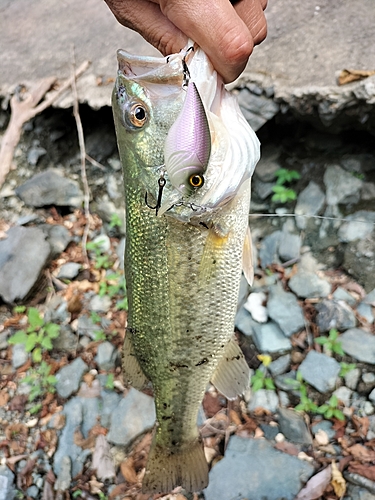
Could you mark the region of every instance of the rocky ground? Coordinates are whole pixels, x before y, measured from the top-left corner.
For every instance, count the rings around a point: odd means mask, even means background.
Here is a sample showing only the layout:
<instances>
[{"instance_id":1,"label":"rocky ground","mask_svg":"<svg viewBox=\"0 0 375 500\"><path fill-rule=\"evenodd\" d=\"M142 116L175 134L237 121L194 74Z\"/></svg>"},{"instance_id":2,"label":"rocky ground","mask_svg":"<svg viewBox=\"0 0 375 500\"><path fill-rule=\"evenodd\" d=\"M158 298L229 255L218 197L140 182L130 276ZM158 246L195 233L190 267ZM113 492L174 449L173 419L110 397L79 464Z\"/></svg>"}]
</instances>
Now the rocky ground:
<instances>
[{"instance_id":1,"label":"rocky ground","mask_svg":"<svg viewBox=\"0 0 375 500\"><path fill-rule=\"evenodd\" d=\"M253 84L240 90L239 99L262 140L263 154L254 176L251 221L257 277L251 290L242 282L235 333L252 371L252 386L242 400L228 403L213 387L208 388L199 417L207 458L211 465L210 484L203 493L191 495L179 490L163 498L179 500L203 498L207 500L250 499L375 499L375 159L372 136L350 129L335 135L323 132L280 112L279 106ZM120 354L126 320L127 303L123 285L124 214L121 173L109 108L94 112L85 106L81 110L88 154L96 162L87 164L91 201L86 262L82 244L86 220L81 208L84 197L75 124L70 111L48 110L27 125L15 156L16 169L10 173L0 191L0 378L0 499L150 499L139 490L155 418L152 395L123 387ZM0 125L5 130L8 114L1 110Z\"/></svg>"}]
</instances>

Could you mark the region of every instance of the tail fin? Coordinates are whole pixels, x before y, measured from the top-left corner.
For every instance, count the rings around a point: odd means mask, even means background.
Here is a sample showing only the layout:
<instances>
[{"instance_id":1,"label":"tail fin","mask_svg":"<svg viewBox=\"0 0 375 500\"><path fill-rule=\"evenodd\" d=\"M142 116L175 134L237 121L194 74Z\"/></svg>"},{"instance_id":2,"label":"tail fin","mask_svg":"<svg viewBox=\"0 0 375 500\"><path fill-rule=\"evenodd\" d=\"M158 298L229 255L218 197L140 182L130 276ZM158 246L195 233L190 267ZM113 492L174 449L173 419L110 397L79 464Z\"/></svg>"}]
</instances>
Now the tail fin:
<instances>
[{"instance_id":1,"label":"tail fin","mask_svg":"<svg viewBox=\"0 0 375 500\"><path fill-rule=\"evenodd\" d=\"M170 451L156 444L154 439L149 455L142 487L143 493L168 493L178 486L182 487L189 492L198 492L205 488L208 484L208 466L203 449L202 444L199 439L193 441L192 443L181 448L176 448Z\"/></svg>"}]
</instances>

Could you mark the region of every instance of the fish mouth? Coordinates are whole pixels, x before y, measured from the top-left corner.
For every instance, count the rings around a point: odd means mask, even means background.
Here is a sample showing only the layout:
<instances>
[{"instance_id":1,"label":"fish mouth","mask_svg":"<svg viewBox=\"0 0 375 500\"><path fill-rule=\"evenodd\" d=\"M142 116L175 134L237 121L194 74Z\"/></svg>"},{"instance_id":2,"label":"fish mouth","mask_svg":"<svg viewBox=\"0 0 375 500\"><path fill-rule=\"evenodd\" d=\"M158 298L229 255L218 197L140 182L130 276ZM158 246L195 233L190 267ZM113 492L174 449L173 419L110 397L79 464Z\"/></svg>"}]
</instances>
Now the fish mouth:
<instances>
[{"instance_id":1,"label":"fish mouth","mask_svg":"<svg viewBox=\"0 0 375 500\"><path fill-rule=\"evenodd\" d=\"M119 74L121 74L126 78L131 80L151 83L164 84L166 83L182 85L184 76L183 65L183 54L173 54L167 57L143 56L135 56L121 49L117 51L118 67Z\"/></svg>"}]
</instances>

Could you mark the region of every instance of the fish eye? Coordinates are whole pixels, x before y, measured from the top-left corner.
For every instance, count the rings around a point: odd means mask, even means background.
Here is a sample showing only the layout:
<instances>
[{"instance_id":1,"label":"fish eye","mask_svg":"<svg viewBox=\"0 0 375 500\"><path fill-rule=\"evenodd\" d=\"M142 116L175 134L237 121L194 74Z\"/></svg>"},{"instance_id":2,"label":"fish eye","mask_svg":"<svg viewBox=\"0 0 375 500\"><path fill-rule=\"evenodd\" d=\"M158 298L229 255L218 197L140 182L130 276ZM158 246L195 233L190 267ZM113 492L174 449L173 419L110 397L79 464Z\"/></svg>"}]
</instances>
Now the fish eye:
<instances>
[{"instance_id":1,"label":"fish eye","mask_svg":"<svg viewBox=\"0 0 375 500\"><path fill-rule=\"evenodd\" d=\"M199 188L203 186L204 182L204 178L202 175L196 174L194 174L189 177L189 184L194 188Z\"/></svg>"},{"instance_id":2,"label":"fish eye","mask_svg":"<svg viewBox=\"0 0 375 500\"><path fill-rule=\"evenodd\" d=\"M145 107L139 103L137 103L132 105L129 111L129 119L132 125L137 128L141 128L146 123L148 115L147 116L147 111Z\"/></svg>"}]
</instances>

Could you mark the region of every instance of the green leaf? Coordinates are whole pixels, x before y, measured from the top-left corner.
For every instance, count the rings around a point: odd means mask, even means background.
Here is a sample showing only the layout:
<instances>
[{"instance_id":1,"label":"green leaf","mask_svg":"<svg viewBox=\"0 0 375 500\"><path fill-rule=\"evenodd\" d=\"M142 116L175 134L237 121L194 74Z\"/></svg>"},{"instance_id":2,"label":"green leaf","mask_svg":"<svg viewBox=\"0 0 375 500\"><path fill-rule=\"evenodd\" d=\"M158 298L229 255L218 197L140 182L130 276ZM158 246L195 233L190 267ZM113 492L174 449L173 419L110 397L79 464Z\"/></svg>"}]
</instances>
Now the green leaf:
<instances>
[{"instance_id":1,"label":"green leaf","mask_svg":"<svg viewBox=\"0 0 375 500\"><path fill-rule=\"evenodd\" d=\"M41 346L46 349L48 350L52 350L53 348L52 342L50 338L45 336L41 342Z\"/></svg>"},{"instance_id":2,"label":"green leaf","mask_svg":"<svg viewBox=\"0 0 375 500\"><path fill-rule=\"evenodd\" d=\"M271 390L275 390L275 386L273 380L270 378L265 378L264 381L265 388Z\"/></svg>"},{"instance_id":3,"label":"green leaf","mask_svg":"<svg viewBox=\"0 0 375 500\"><path fill-rule=\"evenodd\" d=\"M338 399L336 395L333 394L329 400L329 405L332 407L337 407L338 403Z\"/></svg>"},{"instance_id":4,"label":"green leaf","mask_svg":"<svg viewBox=\"0 0 375 500\"><path fill-rule=\"evenodd\" d=\"M252 390L255 392L263 388L263 379L256 378L254 381L254 383L252 385Z\"/></svg>"},{"instance_id":5,"label":"green leaf","mask_svg":"<svg viewBox=\"0 0 375 500\"><path fill-rule=\"evenodd\" d=\"M38 363L39 362L42 360L42 351L39 347L35 349L32 354L33 361Z\"/></svg>"},{"instance_id":6,"label":"green leaf","mask_svg":"<svg viewBox=\"0 0 375 500\"><path fill-rule=\"evenodd\" d=\"M337 342L333 344L332 345L332 350L336 353L342 356L346 355L342 347L341 342Z\"/></svg>"},{"instance_id":7,"label":"green leaf","mask_svg":"<svg viewBox=\"0 0 375 500\"><path fill-rule=\"evenodd\" d=\"M109 373L107 377L106 383L105 386L108 389L113 389L114 385L114 375L113 373Z\"/></svg>"},{"instance_id":8,"label":"green leaf","mask_svg":"<svg viewBox=\"0 0 375 500\"><path fill-rule=\"evenodd\" d=\"M32 414L36 414L35 413L39 412L42 407L42 404L40 403L35 405L30 409L30 413Z\"/></svg>"},{"instance_id":9,"label":"green leaf","mask_svg":"<svg viewBox=\"0 0 375 500\"><path fill-rule=\"evenodd\" d=\"M42 326L44 322L43 318L41 317L39 312L38 309L34 308L35 307L30 307L28 311L28 320L31 327L36 329Z\"/></svg>"},{"instance_id":10,"label":"green leaf","mask_svg":"<svg viewBox=\"0 0 375 500\"><path fill-rule=\"evenodd\" d=\"M27 352L31 352L37 344L38 336L35 332L27 335L27 339L25 345L25 349Z\"/></svg>"},{"instance_id":11,"label":"green leaf","mask_svg":"<svg viewBox=\"0 0 375 500\"><path fill-rule=\"evenodd\" d=\"M341 410L337 409L336 409L334 410L333 411L333 416L339 420L344 421L345 419L345 417Z\"/></svg>"},{"instance_id":12,"label":"green leaf","mask_svg":"<svg viewBox=\"0 0 375 500\"><path fill-rule=\"evenodd\" d=\"M300 403L301 404L298 404L295 408L296 411L305 411L305 405L304 405Z\"/></svg>"},{"instance_id":13,"label":"green leaf","mask_svg":"<svg viewBox=\"0 0 375 500\"><path fill-rule=\"evenodd\" d=\"M324 414L325 418L330 419L328 418L332 418L333 414L333 410L334 411L332 408L328 408L328 409Z\"/></svg>"},{"instance_id":14,"label":"green leaf","mask_svg":"<svg viewBox=\"0 0 375 500\"><path fill-rule=\"evenodd\" d=\"M20 306L16 306L13 308L13 312L16 314L25 312L26 308L26 306L22 305L18 305Z\"/></svg>"},{"instance_id":15,"label":"green leaf","mask_svg":"<svg viewBox=\"0 0 375 500\"><path fill-rule=\"evenodd\" d=\"M329 339L327 337L321 336L316 338L315 337L314 342L318 344L323 345L329 342Z\"/></svg>"},{"instance_id":16,"label":"green leaf","mask_svg":"<svg viewBox=\"0 0 375 500\"><path fill-rule=\"evenodd\" d=\"M18 331L8 339L8 343L11 344L26 344L28 336L25 331L21 330L19 331Z\"/></svg>"},{"instance_id":17,"label":"green leaf","mask_svg":"<svg viewBox=\"0 0 375 500\"><path fill-rule=\"evenodd\" d=\"M324 414L329 408L329 405L325 404L321 405L321 406L317 408L317 412L320 414Z\"/></svg>"},{"instance_id":18,"label":"green leaf","mask_svg":"<svg viewBox=\"0 0 375 500\"><path fill-rule=\"evenodd\" d=\"M332 340L336 340L338 338L338 334L339 334L337 329L330 329L329 334L329 338Z\"/></svg>"},{"instance_id":19,"label":"green leaf","mask_svg":"<svg viewBox=\"0 0 375 500\"><path fill-rule=\"evenodd\" d=\"M50 385L55 385L57 382L57 378L53 375L49 375L46 379L47 383Z\"/></svg>"},{"instance_id":20,"label":"green leaf","mask_svg":"<svg viewBox=\"0 0 375 500\"><path fill-rule=\"evenodd\" d=\"M60 325L51 323L49 323L45 325L45 330L48 336L52 339L54 339L58 337L60 333Z\"/></svg>"}]
</instances>

